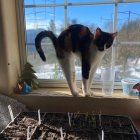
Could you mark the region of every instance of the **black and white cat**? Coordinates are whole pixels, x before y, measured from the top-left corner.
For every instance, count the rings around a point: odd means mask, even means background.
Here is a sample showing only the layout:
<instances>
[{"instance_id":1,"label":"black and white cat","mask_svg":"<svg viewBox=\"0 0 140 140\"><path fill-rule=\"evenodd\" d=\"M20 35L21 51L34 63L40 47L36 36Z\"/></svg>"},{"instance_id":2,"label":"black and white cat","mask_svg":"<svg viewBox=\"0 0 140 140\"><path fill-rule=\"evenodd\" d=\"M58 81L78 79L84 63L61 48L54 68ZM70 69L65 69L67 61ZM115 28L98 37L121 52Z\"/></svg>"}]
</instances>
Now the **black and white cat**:
<instances>
[{"instance_id":1,"label":"black and white cat","mask_svg":"<svg viewBox=\"0 0 140 140\"><path fill-rule=\"evenodd\" d=\"M106 52L106 49L110 48L113 43L114 38L116 37L117 33L110 33L104 32L99 28L96 29L96 32L94 36L94 34L90 32L89 28L83 25L79 24L75 24L70 26L66 29L57 37L56 37L52 31L43 31L38 34L35 39L35 47L43 61L47 61L43 51L41 47L41 41L43 38L48 37L51 39L56 52L56 55L65 75L68 84L70 89L73 96L79 96L76 84L75 75L75 56L76 54L80 58L81 62L82 76L82 91L85 97L86 96L90 96L90 87L92 83L92 80L97 68Z\"/></svg>"}]
</instances>

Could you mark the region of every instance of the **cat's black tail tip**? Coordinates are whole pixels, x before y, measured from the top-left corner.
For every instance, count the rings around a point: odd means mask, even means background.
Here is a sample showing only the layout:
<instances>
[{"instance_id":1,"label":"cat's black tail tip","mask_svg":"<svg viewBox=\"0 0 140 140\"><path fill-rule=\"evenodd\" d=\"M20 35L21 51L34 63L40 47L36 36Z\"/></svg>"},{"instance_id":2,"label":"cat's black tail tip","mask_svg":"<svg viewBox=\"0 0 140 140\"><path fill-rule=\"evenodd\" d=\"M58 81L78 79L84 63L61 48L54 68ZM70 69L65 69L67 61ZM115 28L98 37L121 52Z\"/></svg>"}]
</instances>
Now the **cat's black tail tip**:
<instances>
[{"instance_id":1,"label":"cat's black tail tip","mask_svg":"<svg viewBox=\"0 0 140 140\"><path fill-rule=\"evenodd\" d=\"M46 61L46 58L43 52L44 51L38 51L39 55L44 62Z\"/></svg>"}]
</instances>

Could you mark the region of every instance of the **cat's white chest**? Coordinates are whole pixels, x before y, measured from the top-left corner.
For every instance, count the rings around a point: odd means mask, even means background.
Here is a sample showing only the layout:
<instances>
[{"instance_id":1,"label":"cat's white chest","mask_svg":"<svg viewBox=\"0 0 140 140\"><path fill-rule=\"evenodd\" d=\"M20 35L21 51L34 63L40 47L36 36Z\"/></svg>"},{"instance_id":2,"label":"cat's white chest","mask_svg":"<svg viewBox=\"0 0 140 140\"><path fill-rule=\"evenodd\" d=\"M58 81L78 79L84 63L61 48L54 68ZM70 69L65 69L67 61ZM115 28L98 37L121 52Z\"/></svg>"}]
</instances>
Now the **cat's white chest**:
<instances>
[{"instance_id":1,"label":"cat's white chest","mask_svg":"<svg viewBox=\"0 0 140 140\"><path fill-rule=\"evenodd\" d=\"M90 47L89 54L90 58L90 62L91 66L96 64L96 65L100 63L102 59L105 54L105 51L99 51L96 46L91 44Z\"/></svg>"}]
</instances>

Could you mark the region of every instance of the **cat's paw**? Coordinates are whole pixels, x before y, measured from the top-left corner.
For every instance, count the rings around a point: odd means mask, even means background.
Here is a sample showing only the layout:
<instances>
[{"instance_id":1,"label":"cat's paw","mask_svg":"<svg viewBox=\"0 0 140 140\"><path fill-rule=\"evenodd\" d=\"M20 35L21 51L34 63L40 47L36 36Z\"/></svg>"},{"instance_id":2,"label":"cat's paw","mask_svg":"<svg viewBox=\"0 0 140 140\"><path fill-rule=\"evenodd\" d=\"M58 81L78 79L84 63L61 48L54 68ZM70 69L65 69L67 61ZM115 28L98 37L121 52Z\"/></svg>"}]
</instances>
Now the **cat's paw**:
<instances>
[{"instance_id":1,"label":"cat's paw","mask_svg":"<svg viewBox=\"0 0 140 140\"><path fill-rule=\"evenodd\" d=\"M78 92L82 93L82 89L81 88L77 88Z\"/></svg>"},{"instance_id":2,"label":"cat's paw","mask_svg":"<svg viewBox=\"0 0 140 140\"><path fill-rule=\"evenodd\" d=\"M79 92L72 92L73 97L78 97L81 96L77 93Z\"/></svg>"},{"instance_id":3,"label":"cat's paw","mask_svg":"<svg viewBox=\"0 0 140 140\"><path fill-rule=\"evenodd\" d=\"M85 97L90 97L90 94L86 94Z\"/></svg>"},{"instance_id":4,"label":"cat's paw","mask_svg":"<svg viewBox=\"0 0 140 140\"><path fill-rule=\"evenodd\" d=\"M93 91L90 90L90 95L91 97L95 96Z\"/></svg>"},{"instance_id":5,"label":"cat's paw","mask_svg":"<svg viewBox=\"0 0 140 140\"><path fill-rule=\"evenodd\" d=\"M83 90L82 89L83 97L90 97L90 92Z\"/></svg>"},{"instance_id":6,"label":"cat's paw","mask_svg":"<svg viewBox=\"0 0 140 140\"><path fill-rule=\"evenodd\" d=\"M83 92L83 96L86 97L90 97L91 96L89 92Z\"/></svg>"}]
</instances>

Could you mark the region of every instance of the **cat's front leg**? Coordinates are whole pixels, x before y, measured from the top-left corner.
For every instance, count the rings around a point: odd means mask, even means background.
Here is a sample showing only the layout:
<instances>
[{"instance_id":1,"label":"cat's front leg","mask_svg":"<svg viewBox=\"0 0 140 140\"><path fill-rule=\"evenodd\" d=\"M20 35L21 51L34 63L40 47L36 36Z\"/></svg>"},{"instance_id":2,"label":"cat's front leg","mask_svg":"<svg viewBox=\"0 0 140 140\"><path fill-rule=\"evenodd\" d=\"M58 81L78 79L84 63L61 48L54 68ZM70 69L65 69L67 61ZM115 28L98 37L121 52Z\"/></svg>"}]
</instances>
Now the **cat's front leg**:
<instances>
[{"instance_id":1,"label":"cat's front leg","mask_svg":"<svg viewBox=\"0 0 140 140\"><path fill-rule=\"evenodd\" d=\"M70 79L69 76L66 76L67 80L67 82L71 91L72 95L75 97L79 97L79 93L76 85L76 80L72 80L73 78L72 79L73 75Z\"/></svg>"},{"instance_id":2,"label":"cat's front leg","mask_svg":"<svg viewBox=\"0 0 140 140\"><path fill-rule=\"evenodd\" d=\"M68 84L72 94L74 97L79 97L79 93L76 85L75 75L75 71L71 72L73 71L70 72L70 77L67 75L66 74L67 82Z\"/></svg>"},{"instance_id":3,"label":"cat's front leg","mask_svg":"<svg viewBox=\"0 0 140 140\"><path fill-rule=\"evenodd\" d=\"M90 96L89 87L89 75L90 69L89 58L88 60L87 55L86 57L84 53L82 56L82 90L85 97L86 97Z\"/></svg>"},{"instance_id":4,"label":"cat's front leg","mask_svg":"<svg viewBox=\"0 0 140 140\"><path fill-rule=\"evenodd\" d=\"M92 66L90 70L88 83L89 87L89 91L91 96L94 96L94 92L92 91L91 90L92 83L93 81L93 77L94 77L99 64L100 64L100 60L97 61L96 59L96 62L92 61ZM94 60L94 59L93 58L93 60Z\"/></svg>"},{"instance_id":5,"label":"cat's front leg","mask_svg":"<svg viewBox=\"0 0 140 140\"><path fill-rule=\"evenodd\" d=\"M94 96L94 93L91 89L91 87L93 80L94 75L96 71L97 67L95 64L95 66L93 65L90 71L89 76L88 85L90 96Z\"/></svg>"},{"instance_id":6,"label":"cat's front leg","mask_svg":"<svg viewBox=\"0 0 140 140\"><path fill-rule=\"evenodd\" d=\"M89 82L88 79L83 78L82 81L82 88L83 96L88 97L90 96L89 84L88 86Z\"/></svg>"},{"instance_id":7,"label":"cat's front leg","mask_svg":"<svg viewBox=\"0 0 140 140\"><path fill-rule=\"evenodd\" d=\"M72 53L69 53L65 52L65 57L62 59L58 59L60 64L62 68L67 81L69 87L71 92L74 97L79 97L79 94L77 88L75 76L75 64L74 57Z\"/></svg>"},{"instance_id":8,"label":"cat's front leg","mask_svg":"<svg viewBox=\"0 0 140 140\"><path fill-rule=\"evenodd\" d=\"M72 95L75 97L80 97L79 93L76 91L71 91Z\"/></svg>"}]
</instances>

